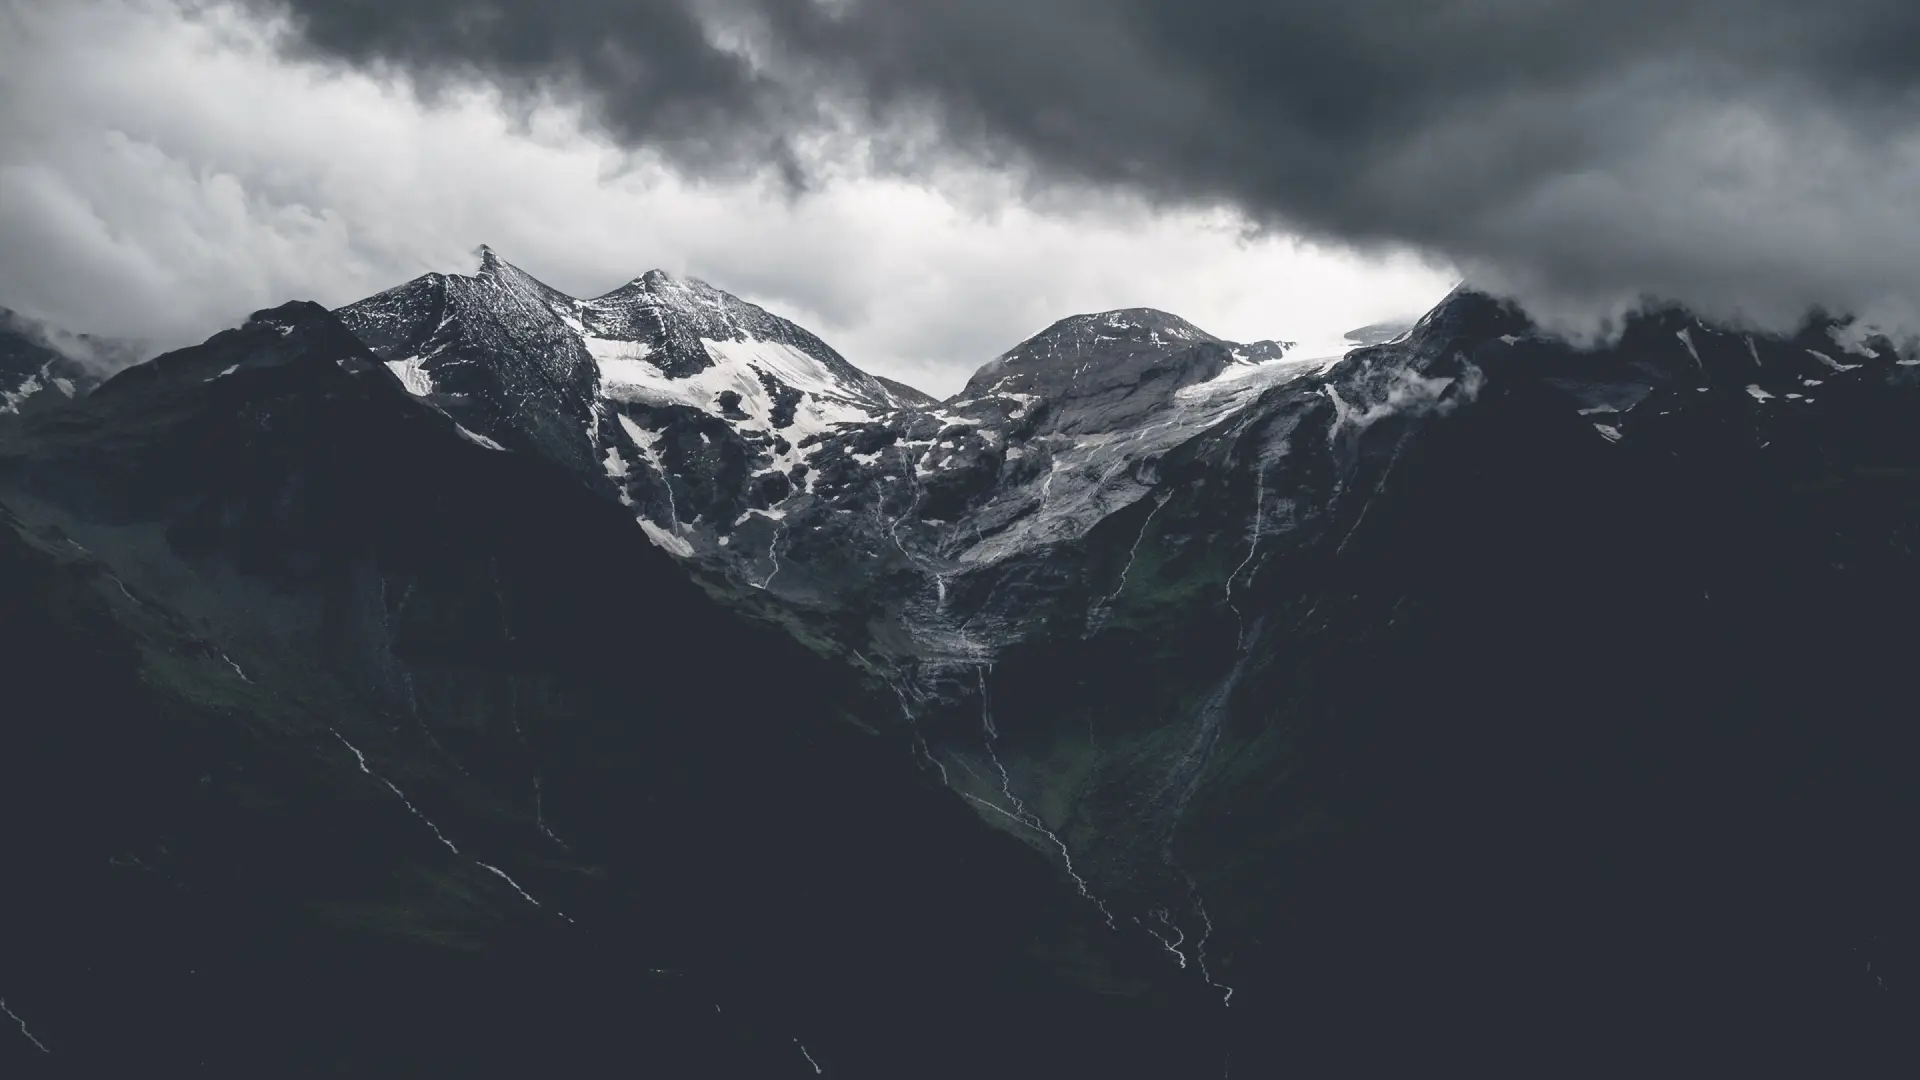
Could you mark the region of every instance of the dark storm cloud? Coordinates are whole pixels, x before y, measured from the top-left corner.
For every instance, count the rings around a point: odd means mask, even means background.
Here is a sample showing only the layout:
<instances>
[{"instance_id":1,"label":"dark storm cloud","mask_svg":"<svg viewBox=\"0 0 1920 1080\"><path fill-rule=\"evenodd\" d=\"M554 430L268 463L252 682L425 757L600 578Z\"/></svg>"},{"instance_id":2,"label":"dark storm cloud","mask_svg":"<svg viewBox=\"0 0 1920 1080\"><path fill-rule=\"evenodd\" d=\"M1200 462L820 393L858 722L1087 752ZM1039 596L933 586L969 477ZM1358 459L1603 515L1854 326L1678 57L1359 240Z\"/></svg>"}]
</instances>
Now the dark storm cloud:
<instances>
[{"instance_id":1,"label":"dark storm cloud","mask_svg":"<svg viewBox=\"0 0 1920 1080\"><path fill-rule=\"evenodd\" d=\"M857 116L880 162L920 169L950 156L1008 162L1045 185L1111 184L1169 202L1229 201L1263 224L1362 246L1407 244L1443 254L1481 278L1552 304L1604 301L1646 289L1760 316L1812 302L1866 306L1913 297L1920 228L1907 204L1916 182L1920 6L1898 0L1375 0L1310 3L1198 0L294 0L306 46L360 65L393 65L436 78L475 74L510 85L580 95L600 124L630 144L660 148L699 170L777 160L793 184L804 176L790 138Z\"/></svg>"},{"instance_id":2,"label":"dark storm cloud","mask_svg":"<svg viewBox=\"0 0 1920 1080\"><path fill-rule=\"evenodd\" d=\"M689 0L613 0L543 3L520 0L259 0L250 6L270 12L292 11L303 50L366 67L404 70L429 94L476 76L529 100L553 93L580 97L593 107L593 117L625 141L666 147L678 160L707 172L770 161L792 183L800 183L784 133L813 127L819 119L807 100L755 72L747 57L719 45Z\"/></svg>"}]
</instances>

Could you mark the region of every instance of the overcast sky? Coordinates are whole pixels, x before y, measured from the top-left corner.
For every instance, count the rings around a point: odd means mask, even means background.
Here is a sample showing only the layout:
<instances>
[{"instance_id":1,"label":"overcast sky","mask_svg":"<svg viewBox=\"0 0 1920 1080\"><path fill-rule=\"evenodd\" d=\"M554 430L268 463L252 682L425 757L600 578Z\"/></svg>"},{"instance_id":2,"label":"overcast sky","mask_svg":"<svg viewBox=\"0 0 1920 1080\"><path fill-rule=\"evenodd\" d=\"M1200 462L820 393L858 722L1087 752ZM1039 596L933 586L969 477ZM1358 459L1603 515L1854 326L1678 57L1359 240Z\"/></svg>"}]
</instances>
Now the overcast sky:
<instances>
[{"instance_id":1,"label":"overcast sky","mask_svg":"<svg viewBox=\"0 0 1920 1080\"><path fill-rule=\"evenodd\" d=\"M1908 46L1920 32L1920 9L1901 0L1351 0L1338 4L1205 0L215 0L0 0L0 303L72 328L184 344L287 298L339 305L431 269L466 270L480 242L561 289L597 295L653 267L701 277L808 325L859 365L944 394L981 363L1062 315L1123 306L1162 306L1224 337L1329 340L1356 324L1419 314L1462 275L1571 327L1651 293L1693 304L1712 316L1783 326L1814 303L1908 326L1920 273L1920 82Z\"/></svg>"}]
</instances>

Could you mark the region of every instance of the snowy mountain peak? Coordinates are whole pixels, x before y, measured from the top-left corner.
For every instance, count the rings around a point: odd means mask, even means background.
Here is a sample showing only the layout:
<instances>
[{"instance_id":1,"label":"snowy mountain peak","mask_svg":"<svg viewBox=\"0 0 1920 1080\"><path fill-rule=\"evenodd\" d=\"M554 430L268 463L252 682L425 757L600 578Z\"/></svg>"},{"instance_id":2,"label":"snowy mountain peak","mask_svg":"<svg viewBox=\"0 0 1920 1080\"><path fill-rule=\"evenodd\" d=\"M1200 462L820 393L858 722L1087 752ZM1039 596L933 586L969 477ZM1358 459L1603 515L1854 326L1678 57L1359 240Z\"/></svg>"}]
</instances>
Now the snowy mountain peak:
<instances>
[{"instance_id":1,"label":"snowy mountain peak","mask_svg":"<svg viewBox=\"0 0 1920 1080\"><path fill-rule=\"evenodd\" d=\"M1072 316L1058 321L1014 348L994 362L1002 367L1043 363L1063 357L1078 356L1097 349L1110 349L1117 345L1164 350L1178 350L1202 342L1217 342L1221 340L1173 314L1153 308L1129 308Z\"/></svg>"},{"instance_id":2,"label":"snowy mountain peak","mask_svg":"<svg viewBox=\"0 0 1920 1080\"><path fill-rule=\"evenodd\" d=\"M340 316L413 392L453 415L463 426L508 449L526 451L581 472L632 508L658 544L682 556L691 552L683 526L700 522L707 537L724 537L744 511L765 509L809 483L807 462L824 438L921 403L861 371L807 330L699 279L653 270L601 296L583 300L556 290L483 248L481 269L473 275L430 275L341 309Z\"/></svg>"},{"instance_id":3,"label":"snowy mountain peak","mask_svg":"<svg viewBox=\"0 0 1920 1080\"><path fill-rule=\"evenodd\" d=\"M653 270L591 300L567 296L492 255L477 276L431 276L353 305L340 314L410 388L492 443L565 465L627 508L657 547L726 570L737 581L791 595L821 588L820 568L885 552L903 574L920 575L985 542L979 557L991 560L1081 534L1144 493L1129 471L1256 400L1262 390L1322 366L1292 362L1290 342L1229 342L1163 310L1129 307L1060 319L987 366L959 396L943 403L861 372L812 332L704 281ZM992 539L946 535L948 526L989 504L1026 522Z\"/></svg>"},{"instance_id":4,"label":"snowy mountain peak","mask_svg":"<svg viewBox=\"0 0 1920 1080\"><path fill-rule=\"evenodd\" d=\"M876 379L854 367L818 337L789 321L694 277L677 277L656 269L613 291L589 301L573 302L585 336L602 344L588 344L596 356L632 357L643 344L647 363L669 379L688 379L732 357L756 356L748 361L802 392L844 400L881 410L893 407L894 397ZM785 360L769 359L776 352ZM773 369L786 366L786 374Z\"/></svg>"},{"instance_id":5,"label":"snowy mountain peak","mask_svg":"<svg viewBox=\"0 0 1920 1080\"><path fill-rule=\"evenodd\" d=\"M1283 342L1262 342L1244 347L1220 338L1171 313L1151 308L1127 308L1072 316L1056 322L984 366L969 381L959 397L960 401L1005 394L1045 397L1058 402L1108 395L1129 396L1135 389L1153 384L1168 394L1180 387L1213 379L1230 365L1276 360L1291 346Z\"/></svg>"},{"instance_id":6,"label":"snowy mountain peak","mask_svg":"<svg viewBox=\"0 0 1920 1080\"><path fill-rule=\"evenodd\" d=\"M493 281L503 285L522 285L532 277L498 255L490 246L483 244L474 250L479 262L470 275L453 275Z\"/></svg>"},{"instance_id":7,"label":"snowy mountain peak","mask_svg":"<svg viewBox=\"0 0 1920 1080\"><path fill-rule=\"evenodd\" d=\"M1178 339L1189 340L1214 339L1211 335L1178 316L1160 309L1137 307L1113 310L1075 317L1072 321L1088 321L1103 337L1131 336L1138 333L1161 333Z\"/></svg>"},{"instance_id":8,"label":"snowy mountain peak","mask_svg":"<svg viewBox=\"0 0 1920 1080\"><path fill-rule=\"evenodd\" d=\"M686 284L711 290L711 286L698 279L683 279L662 268L654 268L629 282L629 287L638 287L653 291L659 291Z\"/></svg>"}]
</instances>

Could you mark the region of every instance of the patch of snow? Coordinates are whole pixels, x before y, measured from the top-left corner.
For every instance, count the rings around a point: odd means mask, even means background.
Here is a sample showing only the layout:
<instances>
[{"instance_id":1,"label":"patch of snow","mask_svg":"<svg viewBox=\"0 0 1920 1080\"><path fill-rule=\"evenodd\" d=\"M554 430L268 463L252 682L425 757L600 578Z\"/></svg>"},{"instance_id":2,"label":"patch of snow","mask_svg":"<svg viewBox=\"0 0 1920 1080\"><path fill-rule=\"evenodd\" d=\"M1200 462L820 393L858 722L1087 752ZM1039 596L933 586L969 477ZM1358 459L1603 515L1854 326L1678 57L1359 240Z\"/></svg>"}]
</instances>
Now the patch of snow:
<instances>
[{"instance_id":1,"label":"patch of snow","mask_svg":"<svg viewBox=\"0 0 1920 1080\"><path fill-rule=\"evenodd\" d=\"M645 361L654 351L652 345L644 342L615 340L583 335L582 340L605 382L624 385L647 386L664 377L657 367Z\"/></svg>"},{"instance_id":2,"label":"patch of snow","mask_svg":"<svg viewBox=\"0 0 1920 1080\"><path fill-rule=\"evenodd\" d=\"M1619 442L1623 438L1621 431L1616 426L1598 423L1591 425L1605 438L1610 442Z\"/></svg>"},{"instance_id":3,"label":"patch of snow","mask_svg":"<svg viewBox=\"0 0 1920 1080\"><path fill-rule=\"evenodd\" d=\"M1505 344L1510 346L1518 344L1523 339L1517 335L1508 334L1500 336L1499 340Z\"/></svg>"},{"instance_id":4,"label":"patch of snow","mask_svg":"<svg viewBox=\"0 0 1920 1080\"><path fill-rule=\"evenodd\" d=\"M850 402L855 398L825 365L792 345L749 338L742 341L703 340L706 350L718 365L755 368L773 376L794 389L825 399L836 399Z\"/></svg>"},{"instance_id":5,"label":"patch of snow","mask_svg":"<svg viewBox=\"0 0 1920 1080\"><path fill-rule=\"evenodd\" d=\"M844 387L824 364L791 345L750 338L743 341L702 340L713 365L686 378L672 378L648 360L653 350L648 344L589 337L582 339L600 372L603 393L610 399L657 405L681 405L719 416L723 411L718 397L728 390L739 396L738 408L748 419L734 422L736 427L786 439L791 449L774 457L776 470L784 472L813 452L798 445L815 434L830 434L842 424L870 423L876 416L863 396ZM776 403L759 376L765 374L803 394L787 427L776 429L772 421Z\"/></svg>"},{"instance_id":6,"label":"patch of snow","mask_svg":"<svg viewBox=\"0 0 1920 1080\"><path fill-rule=\"evenodd\" d=\"M13 392L0 391L0 413L17 413L20 405L29 397L44 387L38 374L27 377Z\"/></svg>"},{"instance_id":7,"label":"patch of snow","mask_svg":"<svg viewBox=\"0 0 1920 1080\"><path fill-rule=\"evenodd\" d=\"M234 373L239 369L240 365L236 363L225 368L207 380L209 382L219 378L225 377Z\"/></svg>"},{"instance_id":8,"label":"patch of snow","mask_svg":"<svg viewBox=\"0 0 1920 1080\"><path fill-rule=\"evenodd\" d=\"M1676 336L1683 344L1701 371L1702 375L1709 377L1703 361L1700 356L1692 339L1690 328L1683 328L1675 332Z\"/></svg>"},{"instance_id":9,"label":"patch of snow","mask_svg":"<svg viewBox=\"0 0 1920 1080\"><path fill-rule=\"evenodd\" d=\"M1815 358L1836 371L1843 372L1857 369L1862 365L1856 364L1841 364L1825 353L1809 349L1808 353Z\"/></svg>"},{"instance_id":10,"label":"patch of snow","mask_svg":"<svg viewBox=\"0 0 1920 1080\"><path fill-rule=\"evenodd\" d=\"M67 379L53 376L50 380L51 385L68 398L73 398L77 392L73 383Z\"/></svg>"},{"instance_id":11,"label":"patch of snow","mask_svg":"<svg viewBox=\"0 0 1920 1080\"><path fill-rule=\"evenodd\" d=\"M692 557L694 549L688 541L663 529L644 517L639 517L638 523L649 539L657 546L680 558Z\"/></svg>"},{"instance_id":12,"label":"patch of snow","mask_svg":"<svg viewBox=\"0 0 1920 1080\"><path fill-rule=\"evenodd\" d=\"M430 374L422 366L423 360L417 356L395 361L387 361L387 366L402 383L409 393L421 397L430 396L434 391L434 384Z\"/></svg>"},{"instance_id":13,"label":"patch of snow","mask_svg":"<svg viewBox=\"0 0 1920 1080\"><path fill-rule=\"evenodd\" d=\"M468 441L491 450L505 452L506 448L496 442L465 427L456 423L456 429L459 435Z\"/></svg>"},{"instance_id":14,"label":"patch of snow","mask_svg":"<svg viewBox=\"0 0 1920 1080\"><path fill-rule=\"evenodd\" d=\"M1754 384L1748 384L1745 389L1756 401L1765 401L1773 399L1774 396L1759 386Z\"/></svg>"},{"instance_id":15,"label":"patch of snow","mask_svg":"<svg viewBox=\"0 0 1920 1080\"><path fill-rule=\"evenodd\" d=\"M765 509L757 508L750 508L733 522L734 527L740 526L755 516L760 516L776 521L783 521L787 515L785 510L774 508Z\"/></svg>"},{"instance_id":16,"label":"patch of snow","mask_svg":"<svg viewBox=\"0 0 1920 1080\"><path fill-rule=\"evenodd\" d=\"M658 444L664 436L640 426L630 417L622 413L616 415L619 424L637 446L660 478L666 490L672 527L678 528L679 524L670 477L664 461L658 451Z\"/></svg>"}]
</instances>

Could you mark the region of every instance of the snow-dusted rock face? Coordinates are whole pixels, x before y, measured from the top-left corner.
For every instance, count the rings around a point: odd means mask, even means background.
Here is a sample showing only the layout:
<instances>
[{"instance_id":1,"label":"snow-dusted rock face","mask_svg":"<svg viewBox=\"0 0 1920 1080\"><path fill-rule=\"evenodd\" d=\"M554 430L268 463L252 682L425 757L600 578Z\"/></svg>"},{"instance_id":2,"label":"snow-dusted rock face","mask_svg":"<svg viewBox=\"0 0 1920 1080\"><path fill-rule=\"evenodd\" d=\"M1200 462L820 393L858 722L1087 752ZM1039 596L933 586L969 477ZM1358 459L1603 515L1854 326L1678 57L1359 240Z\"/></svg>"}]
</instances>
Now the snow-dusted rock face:
<instances>
[{"instance_id":1,"label":"snow-dusted rock face","mask_svg":"<svg viewBox=\"0 0 1920 1080\"><path fill-rule=\"evenodd\" d=\"M1039 429L1047 433L1074 434L1124 430L1167 405L1171 396L1188 386L1206 383L1233 368L1280 360L1292 343L1265 341L1243 346L1217 338L1169 312L1138 308L1074 316L1058 322L984 366L970 380L958 399L964 402L997 396L1025 403L1047 402L1047 414Z\"/></svg>"},{"instance_id":2,"label":"snow-dusted rock face","mask_svg":"<svg viewBox=\"0 0 1920 1080\"><path fill-rule=\"evenodd\" d=\"M0 415L15 415L84 394L101 380L96 372L52 347L43 331L9 310L0 307Z\"/></svg>"},{"instance_id":3,"label":"snow-dusted rock face","mask_svg":"<svg viewBox=\"0 0 1920 1080\"><path fill-rule=\"evenodd\" d=\"M466 427L506 446L533 453L585 473L594 461L593 447L579 436L594 403L594 367L579 333L560 318L573 301L485 251L474 275L430 274L341 310L338 315L376 353L412 392L441 407Z\"/></svg>"},{"instance_id":4,"label":"snow-dusted rock face","mask_svg":"<svg viewBox=\"0 0 1920 1080\"><path fill-rule=\"evenodd\" d=\"M711 286L653 271L597 299L569 298L484 249L474 275L431 274L343 309L340 315L414 393L441 407L482 438L568 466L597 488L630 506L653 543L735 582L808 607L842 611L899 610L906 618L876 636L906 651L973 657L990 646L944 615L949 580L998 565L1013 554L1072 540L1142 495L1129 471L1229 413L1263 387L1313 370L1325 362L1295 363L1285 342L1236 345L1161 311L1131 309L1064 319L989 364L948 403L861 371L807 330Z\"/></svg>"},{"instance_id":5,"label":"snow-dusted rock face","mask_svg":"<svg viewBox=\"0 0 1920 1080\"><path fill-rule=\"evenodd\" d=\"M599 298L584 300L561 294L485 249L473 275L431 274L343 309L339 314L413 392L442 407L474 431L510 449L529 452L572 468L631 507L657 544L681 556L723 549L738 525L809 486L810 463L827 437L876 421L917 399L858 370L802 328L703 283L651 272Z\"/></svg>"}]
</instances>

